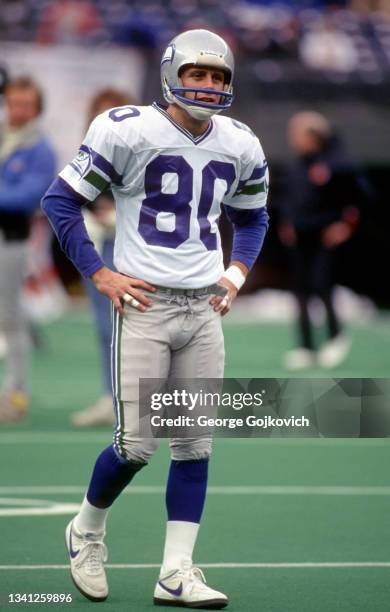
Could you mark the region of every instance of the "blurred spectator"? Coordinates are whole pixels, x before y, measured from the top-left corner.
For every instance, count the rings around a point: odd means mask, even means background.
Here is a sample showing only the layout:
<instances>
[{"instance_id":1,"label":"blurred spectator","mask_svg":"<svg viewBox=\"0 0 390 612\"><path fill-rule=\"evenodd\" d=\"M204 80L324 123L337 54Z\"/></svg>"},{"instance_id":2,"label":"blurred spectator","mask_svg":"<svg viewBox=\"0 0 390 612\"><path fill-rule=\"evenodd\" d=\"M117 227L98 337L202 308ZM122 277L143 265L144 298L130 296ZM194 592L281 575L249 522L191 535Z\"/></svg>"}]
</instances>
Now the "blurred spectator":
<instances>
[{"instance_id":1,"label":"blurred spectator","mask_svg":"<svg viewBox=\"0 0 390 612\"><path fill-rule=\"evenodd\" d=\"M5 69L1 64L0 67L0 95L1 97L4 93L4 91L7 79L7 73Z\"/></svg>"},{"instance_id":2,"label":"blurred spectator","mask_svg":"<svg viewBox=\"0 0 390 612\"><path fill-rule=\"evenodd\" d=\"M358 68L358 54L353 41L351 37L343 31L339 30L330 22L320 18L312 30L303 35L299 47L301 57L304 64L311 68L319 70L349 73Z\"/></svg>"},{"instance_id":3,"label":"blurred spectator","mask_svg":"<svg viewBox=\"0 0 390 612\"><path fill-rule=\"evenodd\" d=\"M4 98L4 93L7 80L7 73L4 67L0 65L0 139L1 137L1 126L5 124L5 119Z\"/></svg>"},{"instance_id":4,"label":"blurred spectator","mask_svg":"<svg viewBox=\"0 0 390 612\"><path fill-rule=\"evenodd\" d=\"M359 210L365 198L366 191L363 177L359 174L344 150L340 140L335 137L326 118L315 112L301 112L291 118L288 125L288 143L297 158L286 175L286 185L281 214L282 221L278 232L283 244L291 250L291 258L293 278L293 288L296 295L299 309L299 347L286 353L285 364L288 369L297 370L317 364L323 367L336 367L347 355L350 343L343 331L332 300L332 293L334 282L333 265L337 247L349 239L353 234L359 219ZM309 309L309 301L312 295L319 296L326 311L328 339L316 354Z\"/></svg>"},{"instance_id":5,"label":"blurred spectator","mask_svg":"<svg viewBox=\"0 0 390 612\"><path fill-rule=\"evenodd\" d=\"M164 33L169 26L166 12L157 4L151 12L147 13L147 4L141 11L133 8L123 10L112 23L112 39L114 43L126 46L132 46L137 47L145 51L154 50L165 41Z\"/></svg>"},{"instance_id":6,"label":"blurred spectator","mask_svg":"<svg viewBox=\"0 0 390 612\"><path fill-rule=\"evenodd\" d=\"M4 332L7 345L6 368L0 399L0 422L21 420L25 416L29 402L27 387L27 380L29 356L29 333L20 294L27 265L27 246L32 215L39 205L40 199L53 179L56 168L54 152L49 142L42 132L38 119L43 109L43 99L41 91L33 80L28 77L21 77L8 82L5 90L6 122L0 138L0 327Z\"/></svg>"},{"instance_id":7,"label":"blurred spectator","mask_svg":"<svg viewBox=\"0 0 390 612\"><path fill-rule=\"evenodd\" d=\"M102 25L98 10L94 3L89 0L62 0L61 2L49 3L46 8L42 12L37 35L37 42L42 43L57 43L84 44L87 42L95 43L100 41L102 37Z\"/></svg>"},{"instance_id":8,"label":"blurred spectator","mask_svg":"<svg viewBox=\"0 0 390 612\"><path fill-rule=\"evenodd\" d=\"M23 0L3 0L0 3L0 40L18 40L23 41L32 39L34 31L33 27L33 14L34 10L32 4Z\"/></svg>"},{"instance_id":9,"label":"blurred spectator","mask_svg":"<svg viewBox=\"0 0 390 612\"><path fill-rule=\"evenodd\" d=\"M58 272L54 264L52 254L53 231L45 215L39 209L31 219L30 237L28 243L28 262L22 296L23 305L29 321L33 347L40 349L45 346L45 341L38 324L47 323L62 316L67 306L68 301L66 292L60 280Z\"/></svg>"},{"instance_id":10,"label":"blurred spectator","mask_svg":"<svg viewBox=\"0 0 390 612\"><path fill-rule=\"evenodd\" d=\"M358 13L363 15L367 15L373 12L377 12L390 13L390 4L389 0L351 0L349 3L350 8Z\"/></svg>"},{"instance_id":11,"label":"blurred spectator","mask_svg":"<svg viewBox=\"0 0 390 612\"><path fill-rule=\"evenodd\" d=\"M114 420L111 379L110 353L111 347L111 310L110 301L96 289L92 281L86 279L85 284L94 312L102 359L102 369L103 393L96 403L89 407L72 415L72 423L78 427L108 424L112 424ZM89 235L106 263L111 269L115 269L113 261L113 256L115 232L115 206L111 192L105 192L92 204L84 211L84 218ZM112 88L108 88L97 92L91 101L88 114L88 125L99 114L110 108L134 103L127 94Z\"/></svg>"}]
</instances>

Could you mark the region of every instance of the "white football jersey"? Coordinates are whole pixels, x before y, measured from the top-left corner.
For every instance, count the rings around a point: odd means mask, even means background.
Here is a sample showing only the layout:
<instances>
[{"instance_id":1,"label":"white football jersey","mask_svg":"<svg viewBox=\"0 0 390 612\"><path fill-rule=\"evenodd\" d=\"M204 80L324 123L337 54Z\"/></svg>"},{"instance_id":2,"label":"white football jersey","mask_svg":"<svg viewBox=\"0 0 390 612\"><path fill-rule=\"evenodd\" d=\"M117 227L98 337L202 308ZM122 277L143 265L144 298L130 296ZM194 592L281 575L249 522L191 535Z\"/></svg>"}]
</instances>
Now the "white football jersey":
<instances>
[{"instance_id":1,"label":"white football jersey","mask_svg":"<svg viewBox=\"0 0 390 612\"><path fill-rule=\"evenodd\" d=\"M217 281L224 271L218 222L222 203L238 209L252 209L266 205L268 182L268 172L262 148L256 136L243 124L226 117L216 116L212 118L206 133L196 137L175 122L162 106L155 104L144 107L127 106L108 110L93 120L77 157L59 174L73 189L91 202L106 188L110 187L115 198L117 219L114 261L117 271L159 285L177 288L198 288L207 286Z\"/></svg>"}]
</instances>

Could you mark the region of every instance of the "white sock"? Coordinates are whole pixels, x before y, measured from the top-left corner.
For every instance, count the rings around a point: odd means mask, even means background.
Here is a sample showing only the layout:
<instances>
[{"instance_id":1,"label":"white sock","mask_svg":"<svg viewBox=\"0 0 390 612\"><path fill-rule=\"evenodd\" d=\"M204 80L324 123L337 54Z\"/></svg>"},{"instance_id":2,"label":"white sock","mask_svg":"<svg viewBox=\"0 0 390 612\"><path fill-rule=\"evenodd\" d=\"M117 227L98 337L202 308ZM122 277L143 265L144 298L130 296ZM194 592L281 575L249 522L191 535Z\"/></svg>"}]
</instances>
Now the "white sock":
<instances>
[{"instance_id":1,"label":"white sock","mask_svg":"<svg viewBox=\"0 0 390 612\"><path fill-rule=\"evenodd\" d=\"M181 521L168 521L167 523L163 562L161 570L161 575L168 573L169 571L183 567L190 567L192 564L192 555L200 525L197 523Z\"/></svg>"},{"instance_id":2,"label":"white sock","mask_svg":"<svg viewBox=\"0 0 390 612\"><path fill-rule=\"evenodd\" d=\"M93 533L104 533L107 514L110 508L103 508L105 509L98 508L90 504L86 496L81 505L79 512L74 520L74 525L77 530L82 533L92 532Z\"/></svg>"}]
</instances>

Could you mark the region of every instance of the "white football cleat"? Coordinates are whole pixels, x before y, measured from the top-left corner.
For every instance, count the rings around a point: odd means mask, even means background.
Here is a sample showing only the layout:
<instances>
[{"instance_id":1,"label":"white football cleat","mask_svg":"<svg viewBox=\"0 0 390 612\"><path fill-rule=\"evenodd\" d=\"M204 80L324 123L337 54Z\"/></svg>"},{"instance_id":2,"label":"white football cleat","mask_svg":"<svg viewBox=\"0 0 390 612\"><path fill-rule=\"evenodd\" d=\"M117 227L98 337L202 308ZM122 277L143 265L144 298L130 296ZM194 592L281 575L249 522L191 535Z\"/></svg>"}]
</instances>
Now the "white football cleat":
<instances>
[{"instance_id":1,"label":"white football cleat","mask_svg":"<svg viewBox=\"0 0 390 612\"><path fill-rule=\"evenodd\" d=\"M321 367L329 369L334 368L341 364L346 358L349 352L351 344L349 338L342 334L338 334L338 335L326 342L318 353L318 362Z\"/></svg>"},{"instance_id":2,"label":"white football cleat","mask_svg":"<svg viewBox=\"0 0 390 612\"><path fill-rule=\"evenodd\" d=\"M154 595L154 605L161 605L194 608L221 609L228 605L228 597L224 594L208 587L203 572L198 568L192 567L188 569L181 569L173 570L164 576L160 576L155 588Z\"/></svg>"},{"instance_id":3,"label":"white football cleat","mask_svg":"<svg viewBox=\"0 0 390 612\"><path fill-rule=\"evenodd\" d=\"M76 531L72 520L68 525L65 532L67 549L69 554L71 574L74 584L85 597L92 601L104 601L108 595L108 586L103 563L107 560L107 549L103 541L104 534L88 533L84 535Z\"/></svg>"},{"instance_id":4,"label":"white football cleat","mask_svg":"<svg viewBox=\"0 0 390 612\"><path fill-rule=\"evenodd\" d=\"M84 427L106 425L114 425L114 419L113 400L111 395L104 395L97 400L95 404L81 411L75 412L71 417L72 424L78 427Z\"/></svg>"},{"instance_id":5,"label":"white football cleat","mask_svg":"<svg viewBox=\"0 0 390 612\"><path fill-rule=\"evenodd\" d=\"M296 371L301 370L312 367L316 364L316 355L315 351L301 347L303 348L298 348L288 351L284 356L283 364L285 368L291 371Z\"/></svg>"}]
</instances>

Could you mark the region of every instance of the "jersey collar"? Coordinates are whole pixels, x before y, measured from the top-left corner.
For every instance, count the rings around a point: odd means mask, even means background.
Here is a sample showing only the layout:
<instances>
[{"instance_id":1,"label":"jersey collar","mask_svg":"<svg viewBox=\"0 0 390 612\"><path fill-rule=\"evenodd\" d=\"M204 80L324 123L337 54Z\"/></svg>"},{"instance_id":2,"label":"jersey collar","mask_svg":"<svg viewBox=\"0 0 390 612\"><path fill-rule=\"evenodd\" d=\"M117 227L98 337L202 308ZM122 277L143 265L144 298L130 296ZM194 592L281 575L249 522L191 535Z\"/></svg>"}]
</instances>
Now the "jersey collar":
<instances>
[{"instance_id":1,"label":"jersey collar","mask_svg":"<svg viewBox=\"0 0 390 612\"><path fill-rule=\"evenodd\" d=\"M166 118L170 121L170 123L188 138L193 144L197 145L207 138L213 129L213 123L212 119L210 119L208 127L206 131L198 137L194 137L191 133L176 122L161 104L155 102L151 105Z\"/></svg>"}]
</instances>

